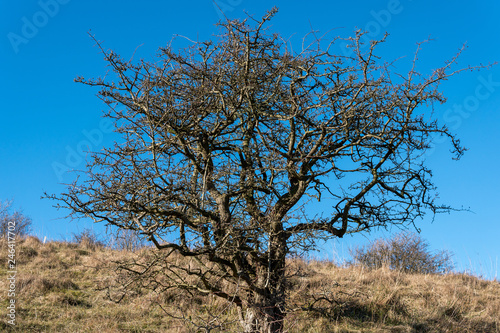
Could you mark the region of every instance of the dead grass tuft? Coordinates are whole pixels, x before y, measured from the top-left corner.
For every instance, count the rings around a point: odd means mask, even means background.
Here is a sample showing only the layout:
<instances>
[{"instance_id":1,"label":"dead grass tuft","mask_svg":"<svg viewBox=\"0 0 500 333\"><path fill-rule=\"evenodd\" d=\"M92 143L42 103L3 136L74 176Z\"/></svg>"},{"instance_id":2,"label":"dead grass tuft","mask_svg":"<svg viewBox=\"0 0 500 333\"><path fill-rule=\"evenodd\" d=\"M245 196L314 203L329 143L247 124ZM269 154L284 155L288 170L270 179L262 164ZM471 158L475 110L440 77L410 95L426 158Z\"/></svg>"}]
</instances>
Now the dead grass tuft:
<instances>
[{"instance_id":1,"label":"dead grass tuft","mask_svg":"<svg viewBox=\"0 0 500 333\"><path fill-rule=\"evenodd\" d=\"M28 236L23 240L22 244L26 246L37 247L42 244L42 243L38 237L34 236Z\"/></svg>"},{"instance_id":2,"label":"dead grass tuft","mask_svg":"<svg viewBox=\"0 0 500 333\"><path fill-rule=\"evenodd\" d=\"M79 290L78 285L68 278L56 279L50 279L45 277L29 274L31 275L20 275L17 281L17 287L20 292L34 295L35 294L40 294L42 295L55 290L66 290L70 289L75 290Z\"/></svg>"}]
</instances>

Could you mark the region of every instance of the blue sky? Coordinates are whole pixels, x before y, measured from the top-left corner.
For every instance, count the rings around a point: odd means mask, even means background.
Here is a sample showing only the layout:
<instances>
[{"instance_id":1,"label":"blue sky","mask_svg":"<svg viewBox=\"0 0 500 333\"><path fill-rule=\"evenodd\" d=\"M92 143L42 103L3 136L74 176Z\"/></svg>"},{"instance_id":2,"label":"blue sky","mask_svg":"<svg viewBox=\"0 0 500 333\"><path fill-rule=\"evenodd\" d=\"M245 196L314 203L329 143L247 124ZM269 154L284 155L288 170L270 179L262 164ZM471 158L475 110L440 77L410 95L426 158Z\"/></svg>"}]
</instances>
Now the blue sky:
<instances>
[{"instance_id":1,"label":"blue sky","mask_svg":"<svg viewBox=\"0 0 500 333\"><path fill-rule=\"evenodd\" d=\"M92 225L88 221L70 222L64 218L67 212L54 210L52 201L39 199L44 191L59 194L74 176L67 169L85 168L83 147L89 144L96 150L115 139L100 116L105 107L95 95L97 90L72 82L76 76L97 77L107 73L103 57L88 35L89 30L107 47L128 58L152 60L158 48L167 44L175 33L199 41L209 39L218 30L214 25L222 16L211 1L123 1L69 0L1 1L0 10L3 14L0 24L0 86L2 119L0 126L0 200L13 199L16 207L32 218L35 235L52 239L70 239L72 234ZM498 216L500 179L498 174L500 138L497 133L500 122L500 65L487 70L463 73L444 83L441 88L449 102L435 107L436 118L455 132L469 150L459 162L452 161L448 143L437 142L434 150L427 155L427 163L434 171L434 178L442 201L456 207L467 207L472 211L437 215L433 223L431 216L417 222L425 239L436 249L446 249L454 252L457 268L492 278L498 275L500 248L500 220ZM500 11L500 4L497 0L473 1L391 0L371 1L289 1L216 0L218 4L228 18L243 18L245 11L258 17L275 5L281 10L272 22L272 28L299 45L302 36L313 29L334 35L349 36L358 28L369 30L370 38L381 38L386 30L390 35L379 54L390 60L401 56L412 57L417 42L432 38L433 42L425 45L420 57L419 68L424 73L442 65L466 42L468 47L459 60L459 66L484 64L500 60L500 27L497 22ZM350 247L367 242L374 237L390 235L392 230L347 238L324 245L322 251L314 256L334 258L345 255Z\"/></svg>"}]
</instances>

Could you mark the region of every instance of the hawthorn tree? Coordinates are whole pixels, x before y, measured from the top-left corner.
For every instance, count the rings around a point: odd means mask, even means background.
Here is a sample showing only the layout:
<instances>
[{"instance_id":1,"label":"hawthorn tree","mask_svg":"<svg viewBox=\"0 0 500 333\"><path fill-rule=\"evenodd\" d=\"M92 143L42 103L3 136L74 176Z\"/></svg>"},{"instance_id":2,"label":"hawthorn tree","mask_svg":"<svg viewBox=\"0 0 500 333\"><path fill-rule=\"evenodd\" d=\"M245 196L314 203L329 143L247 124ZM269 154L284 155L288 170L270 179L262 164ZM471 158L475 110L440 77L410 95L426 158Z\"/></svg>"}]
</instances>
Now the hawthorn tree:
<instances>
[{"instance_id":1,"label":"hawthorn tree","mask_svg":"<svg viewBox=\"0 0 500 333\"><path fill-rule=\"evenodd\" d=\"M351 55L333 53L338 38L327 43L313 34L306 36L302 49L294 53L289 43L277 34L271 34L266 26L277 10L272 10L261 19L233 20L220 23L221 33L213 41L193 42L192 46L178 51L169 46L160 49L157 62L127 61L98 44L115 78L109 79L76 79L85 84L100 88L99 96L110 108L106 115L113 120L122 139L112 147L94 153L82 178L69 186L67 192L53 198L63 201L58 205L71 209L72 215L92 217L95 221L141 233L164 255L160 272L164 278L157 288L178 288L202 295L212 295L228 300L237 306L243 332L282 332L287 310L286 259L290 254L313 249L317 241L395 224L408 225L428 213L448 211L450 207L435 203L435 188L422 155L430 146L432 135L449 137L454 155L457 159L465 152L457 138L445 127L438 124L427 111L433 103L446 101L438 89L439 83L461 70L452 70L456 57L425 77L412 67L406 75L391 73L391 64L383 62L375 54L375 49L385 38L365 44L363 31L348 39ZM152 266L144 265L134 270L139 280L148 278ZM306 207L314 200L321 203L325 213L319 214ZM184 264L167 260L173 254L191 259Z\"/></svg>"}]
</instances>

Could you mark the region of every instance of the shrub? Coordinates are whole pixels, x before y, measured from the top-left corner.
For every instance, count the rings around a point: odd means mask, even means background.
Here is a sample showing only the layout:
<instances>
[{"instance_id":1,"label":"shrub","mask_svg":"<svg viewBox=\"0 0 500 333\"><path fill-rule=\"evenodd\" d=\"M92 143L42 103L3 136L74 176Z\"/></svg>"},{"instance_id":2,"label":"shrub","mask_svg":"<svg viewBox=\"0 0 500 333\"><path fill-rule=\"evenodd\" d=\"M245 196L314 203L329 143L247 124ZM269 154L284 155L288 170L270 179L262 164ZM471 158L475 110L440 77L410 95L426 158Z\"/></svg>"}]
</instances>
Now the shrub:
<instances>
[{"instance_id":1,"label":"shrub","mask_svg":"<svg viewBox=\"0 0 500 333\"><path fill-rule=\"evenodd\" d=\"M83 231L78 234L73 234L73 242L74 242L90 250L94 250L97 248L103 248L105 245L103 241L101 241L94 231L86 228Z\"/></svg>"},{"instance_id":2,"label":"shrub","mask_svg":"<svg viewBox=\"0 0 500 333\"><path fill-rule=\"evenodd\" d=\"M452 255L449 251L441 251L433 254L429 248L429 243L413 232L402 232L397 234L390 240L378 239L374 241L367 246L357 247L351 253L353 260L350 264L358 264L371 269L376 269L387 265L390 269L399 270L408 273L437 274L441 274L449 272L453 268Z\"/></svg>"},{"instance_id":3,"label":"shrub","mask_svg":"<svg viewBox=\"0 0 500 333\"><path fill-rule=\"evenodd\" d=\"M6 237L9 231L21 237L26 236L31 232L31 226L32 222L31 218L24 215L19 211L10 212L12 207L12 202L10 201L4 202L0 201L0 237Z\"/></svg>"},{"instance_id":4,"label":"shrub","mask_svg":"<svg viewBox=\"0 0 500 333\"><path fill-rule=\"evenodd\" d=\"M113 249L120 250L135 251L140 249L146 246L146 242L144 238L140 238L142 237L136 231L127 229L119 229L114 232L110 232L109 243L108 241L108 246Z\"/></svg>"}]
</instances>

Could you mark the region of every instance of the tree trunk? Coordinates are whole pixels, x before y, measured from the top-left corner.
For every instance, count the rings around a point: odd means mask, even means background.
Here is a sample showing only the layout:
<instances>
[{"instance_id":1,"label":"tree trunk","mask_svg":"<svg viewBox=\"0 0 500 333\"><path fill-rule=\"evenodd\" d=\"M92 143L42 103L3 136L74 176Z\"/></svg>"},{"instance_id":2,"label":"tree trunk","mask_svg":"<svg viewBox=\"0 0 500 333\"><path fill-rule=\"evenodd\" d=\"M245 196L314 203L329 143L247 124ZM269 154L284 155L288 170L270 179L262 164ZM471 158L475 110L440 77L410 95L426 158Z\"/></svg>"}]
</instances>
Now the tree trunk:
<instances>
[{"instance_id":1,"label":"tree trunk","mask_svg":"<svg viewBox=\"0 0 500 333\"><path fill-rule=\"evenodd\" d=\"M270 304L266 305L263 304L250 307L244 310L240 310L240 322L243 328L243 332L248 333L279 333L283 332L285 314L283 311L281 306L277 304L274 305Z\"/></svg>"},{"instance_id":2,"label":"tree trunk","mask_svg":"<svg viewBox=\"0 0 500 333\"><path fill-rule=\"evenodd\" d=\"M270 239L267 265L262 265L259 270L258 279L256 286L260 292L253 291L248 295L247 302L247 308L240 311L240 320L245 333L278 333L283 332L284 326L284 319L286 315L285 306L285 287L286 243L282 233L278 233Z\"/></svg>"}]
</instances>

